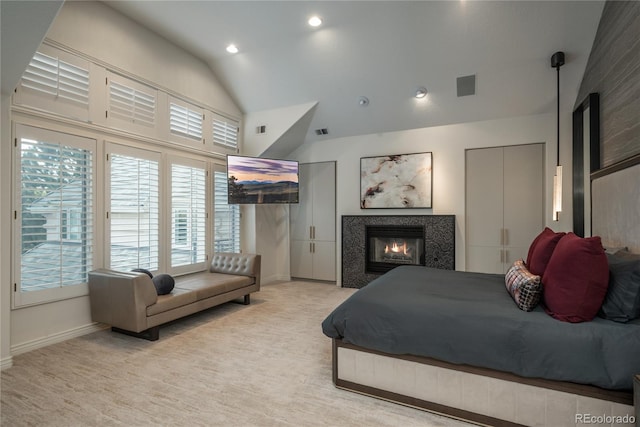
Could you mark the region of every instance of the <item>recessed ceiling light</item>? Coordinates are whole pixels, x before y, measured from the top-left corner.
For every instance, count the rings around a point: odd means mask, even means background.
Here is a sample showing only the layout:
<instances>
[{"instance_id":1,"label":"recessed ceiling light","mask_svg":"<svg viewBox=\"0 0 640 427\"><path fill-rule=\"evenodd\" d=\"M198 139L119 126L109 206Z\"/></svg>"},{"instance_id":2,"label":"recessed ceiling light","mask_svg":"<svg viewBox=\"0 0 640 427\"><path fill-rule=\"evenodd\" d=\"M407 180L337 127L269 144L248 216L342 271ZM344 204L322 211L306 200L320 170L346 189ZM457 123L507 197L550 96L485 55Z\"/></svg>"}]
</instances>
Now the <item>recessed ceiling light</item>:
<instances>
[{"instance_id":1,"label":"recessed ceiling light","mask_svg":"<svg viewBox=\"0 0 640 427\"><path fill-rule=\"evenodd\" d=\"M234 44L231 44L226 47L226 51L233 54L238 53L239 50L238 49Z\"/></svg>"},{"instance_id":2,"label":"recessed ceiling light","mask_svg":"<svg viewBox=\"0 0 640 427\"><path fill-rule=\"evenodd\" d=\"M317 16L313 16L308 20L308 24L313 27L317 27L321 25L322 23L322 22L321 18Z\"/></svg>"},{"instance_id":3,"label":"recessed ceiling light","mask_svg":"<svg viewBox=\"0 0 640 427\"><path fill-rule=\"evenodd\" d=\"M426 88L422 87L418 87L416 90L414 97L419 99L422 98L423 98L427 95L427 91Z\"/></svg>"},{"instance_id":4,"label":"recessed ceiling light","mask_svg":"<svg viewBox=\"0 0 640 427\"><path fill-rule=\"evenodd\" d=\"M369 105L369 99L365 96L361 96L358 98L358 102L360 106L365 107Z\"/></svg>"}]
</instances>

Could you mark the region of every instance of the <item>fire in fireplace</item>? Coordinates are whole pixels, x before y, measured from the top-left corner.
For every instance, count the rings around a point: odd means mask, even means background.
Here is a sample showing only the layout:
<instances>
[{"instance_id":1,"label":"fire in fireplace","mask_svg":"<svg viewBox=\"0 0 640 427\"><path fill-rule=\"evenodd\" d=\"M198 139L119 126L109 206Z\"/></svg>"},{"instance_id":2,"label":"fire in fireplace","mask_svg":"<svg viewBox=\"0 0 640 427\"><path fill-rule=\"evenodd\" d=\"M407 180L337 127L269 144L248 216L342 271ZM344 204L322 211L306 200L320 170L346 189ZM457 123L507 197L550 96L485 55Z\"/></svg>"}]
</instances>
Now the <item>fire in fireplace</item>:
<instances>
[{"instance_id":1,"label":"fire in fireplace","mask_svg":"<svg viewBox=\"0 0 640 427\"><path fill-rule=\"evenodd\" d=\"M424 228L421 226L403 226L397 225L375 226L371 225L366 227L366 249L365 253L366 259L365 266L366 272L377 273L385 272L400 265L425 265L424 234Z\"/></svg>"}]
</instances>

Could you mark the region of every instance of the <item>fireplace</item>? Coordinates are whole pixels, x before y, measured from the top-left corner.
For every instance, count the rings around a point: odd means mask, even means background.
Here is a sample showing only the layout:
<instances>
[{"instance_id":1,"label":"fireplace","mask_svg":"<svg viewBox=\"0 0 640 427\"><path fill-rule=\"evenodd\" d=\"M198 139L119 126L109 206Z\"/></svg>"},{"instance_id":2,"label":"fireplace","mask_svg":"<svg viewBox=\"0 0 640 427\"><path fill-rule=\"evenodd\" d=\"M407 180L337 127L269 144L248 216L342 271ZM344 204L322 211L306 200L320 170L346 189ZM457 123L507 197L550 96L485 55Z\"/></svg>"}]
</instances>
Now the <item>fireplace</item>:
<instances>
[{"instance_id":1,"label":"fireplace","mask_svg":"<svg viewBox=\"0 0 640 427\"><path fill-rule=\"evenodd\" d=\"M405 226L395 225L379 226L371 225L366 227L365 271L372 273L384 273L400 265L425 265L425 255L424 227L420 226Z\"/></svg>"},{"instance_id":2,"label":"fireplace","mask_svg":"<svg viewBox=\"0 0 640 427\"><path fill-rule=\"evenodd\" d=\"M399 265L412 265L414 262L413 253L419 261L416 263L428 267L455 270L455 215L343 215L342 220L342 257L341 286L351 288L362 288L385 272L383 271L368 271L367 260L373 249L377 255L384 254L384 247L388 246L393 249L394 239L403 238L409 247L413 245L416 249L407 250L407 254L412 253L411 264L408 259L404 257L404 242L396 241L396 255L402 247L402 256L382 258L381 264L388 270ZM368 229L375 233L385 229L401 230L411 232L411 235L377 235L378 239L371 240L367 233ZM415 230L422 230L422 236L414 235ZM383 249L375 249L375 244L381 245ZM386 241L384 245L379 241Z\"/></svg>"}]
</instances>

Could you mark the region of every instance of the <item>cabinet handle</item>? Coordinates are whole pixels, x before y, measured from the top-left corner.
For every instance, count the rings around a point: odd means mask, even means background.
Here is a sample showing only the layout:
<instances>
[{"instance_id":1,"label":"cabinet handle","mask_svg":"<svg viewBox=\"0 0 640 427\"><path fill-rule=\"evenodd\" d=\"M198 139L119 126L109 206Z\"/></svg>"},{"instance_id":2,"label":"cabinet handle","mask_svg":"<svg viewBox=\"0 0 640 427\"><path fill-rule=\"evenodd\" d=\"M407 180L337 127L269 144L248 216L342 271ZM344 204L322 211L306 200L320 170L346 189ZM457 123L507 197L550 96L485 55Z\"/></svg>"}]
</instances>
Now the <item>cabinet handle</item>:
<instances>
[{"instance_id":1,"label":"cabinet handle","mask_svg":"<svg viewBox=\"0 0 640 427\"><path fill-rule=\"evenodd\" d=\"M309 226L309 238L312 239L313 239L313 226Z\"/></svg>"},{"instance_id":2,"label":"cabinet handle","mask_svg":"<svg viewBox=\"0 0 640 427\"><path fill-rule=\"evenodd\" d=\"M312 226L313 234L312 239L315 239L316 234L316 230L315 226Z\"/></svg>"},{"instance_id":3,"label":"cabinet handle","mask_svg":"<svg viewBox=\"0 0 640 427\"><path fill-rule=\"evenodd\" d=\"M311 254L312 252L313 254L313 247L311 246L314 244L310 242L309 250Z\"/></svg>"},{"instance_id":4,"label":"cabinet handle","mask_svg":"<svg viewBox=\"0 0 640 427\"><path fill-rule=\"evenodd\" d=\"M504 250L500 249L500 263L504 263Z\"/></svg>"}]
</instances>

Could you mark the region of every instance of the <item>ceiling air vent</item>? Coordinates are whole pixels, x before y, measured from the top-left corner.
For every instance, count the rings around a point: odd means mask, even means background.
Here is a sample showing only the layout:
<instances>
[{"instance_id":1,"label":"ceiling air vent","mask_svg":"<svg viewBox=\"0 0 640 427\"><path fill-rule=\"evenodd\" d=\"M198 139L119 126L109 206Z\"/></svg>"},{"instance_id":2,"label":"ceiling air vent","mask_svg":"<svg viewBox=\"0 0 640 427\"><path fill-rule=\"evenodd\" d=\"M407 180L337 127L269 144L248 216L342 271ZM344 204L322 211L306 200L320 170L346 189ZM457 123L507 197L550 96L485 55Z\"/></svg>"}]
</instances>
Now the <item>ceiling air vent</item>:
<instances>
[{"instance_id":1,"label":"ceiling air vent","mask_svg":"<svg viewBox=\"0 0 640 427\"><path fill-rule=\"evenodd\" d=\"M467 76L457 77L457 96L459 97L471 95L475 95L475 75L471 75Z\"/></svg>"},{"instance_id":2,"label":"ceiling air vent","mask_svg":"<svg viewBox=\"0 0 640 427\"><path fill-rule=\"evenodd\" d=\"M323 135L328 135L328 129L326 128L320 128L315 130L316 135L320 136Z\"/></svg>"},{"instance_id":3,"label":"ceiling air vent","mask_svg":"<svg viewBox=\"0 0 640 427\"><path fill-rule=\"evenodd\" d=\"M256 134L265 134L266 132L266 125L261 125L256 127Z\"/></svg>"}]
</instances>

